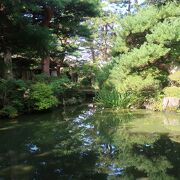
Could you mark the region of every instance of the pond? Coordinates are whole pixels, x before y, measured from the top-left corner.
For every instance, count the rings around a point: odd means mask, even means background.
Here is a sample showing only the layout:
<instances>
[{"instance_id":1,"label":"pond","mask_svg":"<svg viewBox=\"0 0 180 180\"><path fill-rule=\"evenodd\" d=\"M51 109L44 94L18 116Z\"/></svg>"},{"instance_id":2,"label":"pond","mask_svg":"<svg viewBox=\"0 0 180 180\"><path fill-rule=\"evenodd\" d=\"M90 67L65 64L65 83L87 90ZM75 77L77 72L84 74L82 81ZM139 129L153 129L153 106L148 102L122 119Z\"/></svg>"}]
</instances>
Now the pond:
<instances>
[{"instance_id":1,"label":"pond","mask_svg":"<svg viewBox=\"0 0 180 180\"><path fill-rule=\"evenodd\" d=\"M70 107L56 110L52 112L22 116L14 120L0 121L0 180L12 179L15 180L30 180L54 180L59 179L66 180L97 180L125 179L129 180L138 179L163 180L180 179L180 114L176 113L167 113L153 112L142 110L132 111L122 111L114 109L97 109L91 105L80 105L82 106Z\"/></svg>"}]
</instances>

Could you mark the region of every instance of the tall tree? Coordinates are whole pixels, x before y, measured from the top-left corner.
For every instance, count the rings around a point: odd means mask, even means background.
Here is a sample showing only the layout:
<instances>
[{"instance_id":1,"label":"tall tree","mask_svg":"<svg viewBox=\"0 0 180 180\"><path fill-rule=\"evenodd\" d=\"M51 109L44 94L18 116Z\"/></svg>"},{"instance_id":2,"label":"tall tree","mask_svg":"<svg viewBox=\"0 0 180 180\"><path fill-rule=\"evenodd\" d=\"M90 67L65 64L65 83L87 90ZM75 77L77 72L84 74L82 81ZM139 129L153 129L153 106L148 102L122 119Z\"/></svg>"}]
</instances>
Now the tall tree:
<instances>
[{"instance_id":1,"label":"tall tree","mask_svg":"<svg viewBox=\"0 0 180 180\"><path fill-rule=\"evenodd\" d=\"M5 66L4 77L7 79L12 78L12 54L23 54L24 57L26 53L31 54L32 51L36 52L36 56L38 56L42 53L42 49L44 49L48 47L53 38L49 31L43 27L39 26L40 13L38 18L36 18L35 15L41 12L40 5L39 5L32 1L16 1L4 0L1 2L1 6L0 17L0 43L1 41L0 47L1 57L3 57Z\"/></svg>"},{"instance_id":2,"label":"tall tree","mask_svg":"<svg viewBox=\"0 0 180 180\"><path fill-rule=\"evenodd\" d=\"M122 93L130 92L135 93L139 97L143 97L143 101L150 96L151 97L168 85L167 82L167 76L169 73L169 68L171 63L175 62L179 62L179 56L180 54L179 49L180 29L179 31L180 23L180 19L179 14L180 8L179 3L173 2L175 3L168 3L165 5L160 7L150 6L145 8L141 10L135 15L130 15L124 18L120 22L120 27L114 47L114 64L109 76L108 80L106 83L108 86L113 87L119 92Z\"/></svg>"},{"instance_id":3,"label":"tall tree","mask_svg":"<svg viewBox=\"0 0 180 180\"><path fill-rule=\"evenodd\" d=\"M81 23L83 19L92 16L96 16L98 12L98 8L99 0L92 1L82 0L71 0L67 1L61 0L48 0L44 1L36 0L17 0L19 1L13 0L2 0L0 7L0 31L1 43L0 52L3 53L4 62L7 66L5 74L9 73L8 78L12 77L11 66L11 60L12 54L23 53L27 52L32 51L36 52L36 55L42 57L42 68L45 74L49 74L49 62L51 53L56 52L57 46L64 46L64 44L59 43L59 37L63 38L64 40L70 37L74 36L80 32Z\"/></svg>"}]
</instances>

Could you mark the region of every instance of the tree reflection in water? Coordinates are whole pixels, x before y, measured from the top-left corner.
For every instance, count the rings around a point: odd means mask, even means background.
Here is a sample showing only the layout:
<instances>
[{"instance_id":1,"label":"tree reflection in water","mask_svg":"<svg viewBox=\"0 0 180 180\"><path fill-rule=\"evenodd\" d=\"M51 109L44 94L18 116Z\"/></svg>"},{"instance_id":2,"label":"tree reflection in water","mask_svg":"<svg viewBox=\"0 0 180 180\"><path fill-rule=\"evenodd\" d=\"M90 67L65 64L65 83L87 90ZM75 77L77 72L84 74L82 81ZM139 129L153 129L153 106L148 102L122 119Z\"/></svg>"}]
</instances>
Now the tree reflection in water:
<instances>
[{"instance_id":1,"label":"tree reflection in water","mask_svg":"<svg viewBox=\"0 0 180 180\"><path fill-rule=\"evenodd\" d=\"M159 179L180 179L179 169L180 159L180 145L177 140L180 135L180 127L176 127L176 134L173 134L171 130L171 123L167 124L163 126L164 114L152 114L141 112L116 111L111 109L97 110L84 106L80 106L61 110L57 110L52 113L24 116L14 121L0 123L0 178L11 179L99 179L136 179L140 178ZM162 132L158 132L152 131L151 122L156 126L158 125ZM140 125L145 129L138 129ZM162 127L168 127L165 130L162 130ZM157 123L154 124L154 119L156 119ZM177 118L175 114L173 118Z\"/></svg>"}]
</instances>

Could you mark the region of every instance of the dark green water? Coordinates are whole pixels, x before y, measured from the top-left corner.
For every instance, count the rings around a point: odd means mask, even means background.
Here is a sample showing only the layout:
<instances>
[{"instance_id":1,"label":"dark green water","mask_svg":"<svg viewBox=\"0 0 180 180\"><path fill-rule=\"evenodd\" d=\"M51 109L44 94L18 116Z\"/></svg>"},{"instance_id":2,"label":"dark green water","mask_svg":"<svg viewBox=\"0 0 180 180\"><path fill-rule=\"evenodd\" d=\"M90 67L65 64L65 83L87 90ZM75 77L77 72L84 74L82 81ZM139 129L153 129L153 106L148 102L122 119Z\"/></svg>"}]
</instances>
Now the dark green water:
<instances>
[{"instance_id":1,"label":"dark green water","mask_svg":"<svg viewBox=\"0 0 180 180\"><path fill-rule=\"evenodd\" d=\"M78 179L87 180L93 179L102 180L107 180L121 179L132 180L136 179L163 180L180 179L180 114L166 113L154 113L146 111L125 112L109 109L99 110L86 106L78 106L61 110L57 110L53 112L23 116L15 120L9 121L0 121L0 180L12 179L13 180L54 180L59 179L66 180L74 180Z\"/></svg>"}]
</instances>

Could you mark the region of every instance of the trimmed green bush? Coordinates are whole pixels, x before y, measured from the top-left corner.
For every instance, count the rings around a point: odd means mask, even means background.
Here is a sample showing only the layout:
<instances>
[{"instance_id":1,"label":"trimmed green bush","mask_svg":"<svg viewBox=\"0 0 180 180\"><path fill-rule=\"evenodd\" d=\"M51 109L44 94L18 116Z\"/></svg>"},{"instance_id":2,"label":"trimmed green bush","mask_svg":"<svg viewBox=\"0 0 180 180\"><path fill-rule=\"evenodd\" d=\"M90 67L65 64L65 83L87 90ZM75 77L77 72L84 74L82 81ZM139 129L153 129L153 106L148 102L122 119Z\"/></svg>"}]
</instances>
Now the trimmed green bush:
<instances>
[{"instance_id":1,"label":"trimmed green bush","mask_svg":"<svg viewBox=\"0 0 180 180\"><path fill-rule=\"evenodd\" d=\"M53 92L50 86L49 86L44 83L39 83L39 82L35 84L34 83L31 87L30 94L30 100L31 104L33 107L33 109L38 110L43 110L48 109L52 107L57 105L58 104L58 100L57 99L53 94Z\"/></svg>"},{"instance_id":2,"label":"trimmed green bush","mask_svg":"<svg viewBox=\"0 0 180 180\"><path fill-rule=\"evenodd\" d=\"M169 79L174 82L175 82L180 85L180 71L178 71L173 74L169 75Z\"/></svg>"},{"instance_id":3,"label":"trimmed green bush","mask_svg":"<svg viewBox=\"0 0 180 180\"><path fill-rule=\"evenodd\" d=\"M164 90L164 92L165 96L174 97L179 97L180 99L180 87L173 86L171 87L166 87Z\"/></svg>"}]
</instances>

